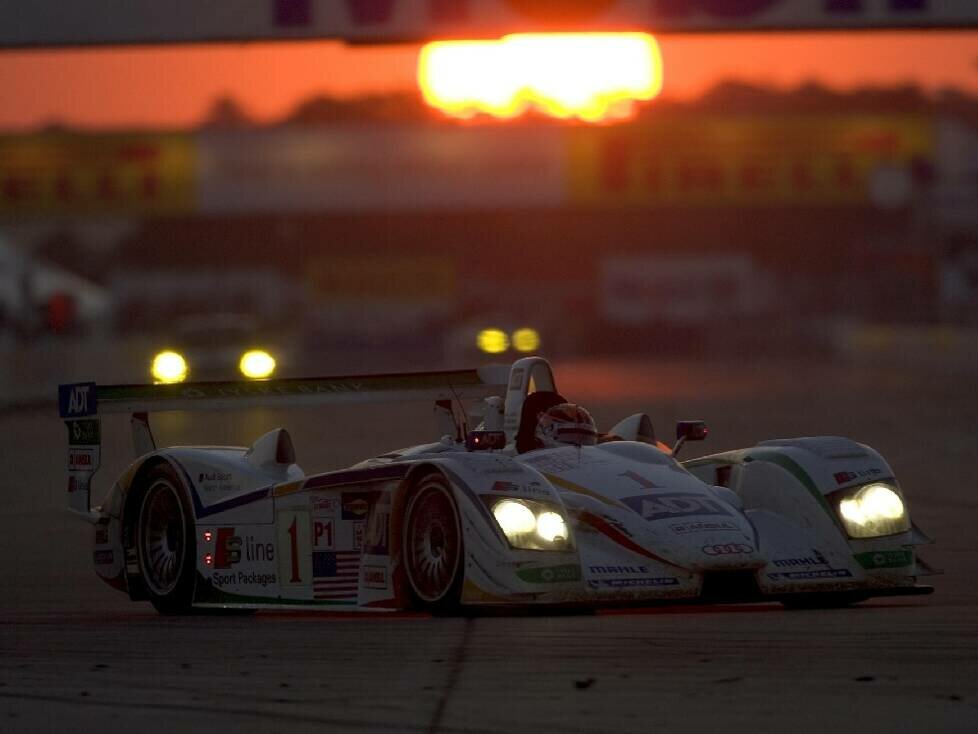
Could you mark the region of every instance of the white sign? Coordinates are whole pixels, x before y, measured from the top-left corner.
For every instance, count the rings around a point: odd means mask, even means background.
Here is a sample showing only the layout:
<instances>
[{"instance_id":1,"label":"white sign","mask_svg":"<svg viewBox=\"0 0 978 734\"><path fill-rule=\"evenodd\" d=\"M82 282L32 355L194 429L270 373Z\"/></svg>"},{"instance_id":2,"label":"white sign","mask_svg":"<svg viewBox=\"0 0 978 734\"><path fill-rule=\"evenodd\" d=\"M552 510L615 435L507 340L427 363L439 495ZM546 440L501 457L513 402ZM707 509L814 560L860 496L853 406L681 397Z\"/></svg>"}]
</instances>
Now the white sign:
<instances>
[{"instance_id":1,"label":"white sign","mask_svg":"<svg viewBox=\"0 0 978 734\"><path fill-rule=\"evenodd\" d=\"M324 211L378 211L458 208L468 209L555 206L563 202L566 176L563 138L549 130L485 128L432 128L378 125L328 129L284 129L264 131L204 132L198 138L198 182L199 212L217 214L234 213Z\"/></svg>"}]
</instances>

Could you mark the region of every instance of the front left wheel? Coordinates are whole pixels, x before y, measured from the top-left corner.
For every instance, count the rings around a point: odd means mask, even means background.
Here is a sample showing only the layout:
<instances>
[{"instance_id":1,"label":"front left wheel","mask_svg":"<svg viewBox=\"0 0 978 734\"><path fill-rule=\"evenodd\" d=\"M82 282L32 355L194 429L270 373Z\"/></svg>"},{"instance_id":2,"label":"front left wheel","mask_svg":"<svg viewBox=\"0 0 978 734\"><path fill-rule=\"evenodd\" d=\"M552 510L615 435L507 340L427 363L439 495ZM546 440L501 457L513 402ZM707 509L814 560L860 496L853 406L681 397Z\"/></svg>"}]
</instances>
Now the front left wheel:
<instances>
[{"instance_id":1,"label":"front left wheel","mask_svg":"<svg viewBox=\"0 0 978 734\"><path fill-rule=\"evenodd\" d=\"M150 471L140 501L136 527L137 555L141 574L149 600L161 614L179 614L189 611L193 603L195 544L193 515L182 484L168 465L158 465Z\"/></svg>"},{"instance_id":2,"label":"front left wheel","mask_svg":"<svg viewBox=\"0 0 978 734\"><path fill-rule=\"evenodd\" d=\"M415 606L441 613L455 611L460 599L463 574L463 538L456 502L449 484L442 474L434 472L424 476L416 484L408 500L404 516L404 563L408 584Z\"/></svg>"}]
</instances>

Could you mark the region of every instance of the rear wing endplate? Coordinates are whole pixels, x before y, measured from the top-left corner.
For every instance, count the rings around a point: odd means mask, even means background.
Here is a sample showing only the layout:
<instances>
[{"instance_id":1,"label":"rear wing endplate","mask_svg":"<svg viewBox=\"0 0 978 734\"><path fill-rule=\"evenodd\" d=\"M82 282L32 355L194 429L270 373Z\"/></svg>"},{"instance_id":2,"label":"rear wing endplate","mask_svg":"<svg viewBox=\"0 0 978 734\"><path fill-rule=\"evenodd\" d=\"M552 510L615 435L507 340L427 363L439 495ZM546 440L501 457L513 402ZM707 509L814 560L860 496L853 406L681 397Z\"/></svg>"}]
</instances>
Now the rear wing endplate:
<instances>
[{"instance_id":1,"label":"rear wing endplate","mask_svg":"<svg viewBox=\"0 0 978 734\"><path fill-rule=\"evenodd\" d=\"M264 380L260 381L197 382L162 385L99 385L87 382L60 385L58 394L59 412L68 429L68 456L67 460L69 508L93 521L99 517L90 510L91 481L100 464L101 433L101 414L130 413L135 454L142 455L155 448L148 422L148 413L168 411L211 411L244 409L260 406L291 407L419 401L463 403L505 394L509 373L507 365L491 365L479 369L410 373Z\"/></svg>"}]
</instances>

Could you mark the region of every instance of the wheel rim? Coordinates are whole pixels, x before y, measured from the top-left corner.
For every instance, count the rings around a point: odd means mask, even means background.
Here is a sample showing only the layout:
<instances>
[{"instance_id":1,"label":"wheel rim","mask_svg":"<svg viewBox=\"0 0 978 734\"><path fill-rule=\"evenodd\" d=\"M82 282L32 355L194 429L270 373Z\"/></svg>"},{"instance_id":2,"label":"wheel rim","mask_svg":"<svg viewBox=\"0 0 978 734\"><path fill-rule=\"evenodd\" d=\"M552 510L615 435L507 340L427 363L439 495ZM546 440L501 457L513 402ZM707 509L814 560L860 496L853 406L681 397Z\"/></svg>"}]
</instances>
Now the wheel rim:
<instances>
[{"instance_id":1,"label":"wheel rim","mask_svg":"<svg viewBox=\"0 0 978 734\"><path fill-rule=\"evenodd\" d=\"M158 482L151 487L143 501L140 522L140 562L144 578L151 591L159 596L165 596L174 590L179 581L186 550L186 538L183 513L177 490L167 482Z\"/></svg>"},{"instance_id":2,"label":"wheel rim","mask_svg":"<svg viewBox=\"0 0 978 734\"><path fill-rule=\"evenodd\" d=\"M431 482L422 485L413 496L408 506L405 540L406 569L413 589L419 598L427 602L436 602L448 594L454 581L460 561L461 549L459 526L453 499L448 489L439 482Z\"/></svg>"}]
</instances>

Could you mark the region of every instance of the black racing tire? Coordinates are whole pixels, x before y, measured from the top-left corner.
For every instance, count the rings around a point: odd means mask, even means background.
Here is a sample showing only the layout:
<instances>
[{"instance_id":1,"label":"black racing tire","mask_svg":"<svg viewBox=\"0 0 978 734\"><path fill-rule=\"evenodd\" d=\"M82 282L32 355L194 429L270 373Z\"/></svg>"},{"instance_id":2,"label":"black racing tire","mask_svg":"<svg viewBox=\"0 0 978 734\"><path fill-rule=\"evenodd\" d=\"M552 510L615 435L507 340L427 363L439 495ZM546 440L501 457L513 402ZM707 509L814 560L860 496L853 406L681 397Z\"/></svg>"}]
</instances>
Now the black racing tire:
<instances>
[{"instance_id":1,"label":"black racing tire","mask_svg":"<svg viewBox=\"0 0 978 734\"><path fill-rule=\"evenodd\" d=\"M403 553L405 573L413 607L439 614L450 614L458 611L464 574L464 541L459 513L453 492L446 478L437 471L422 476L413 484L403 516Z\"/></svg>"},{"instance_id":2,"label":"black racing tire","mask_svg":"<svg viewBox=\"0 0 978 734\"><path fill-rule=\"evenodd\" d=\"M195 586L196 531L192 508L183 484L169 465L159 464L151 469L142 484L135 520L135 539L139 569L147 596L159 613L166 615L184 614L191 611Z\"/></svg>"}]
</instances>

